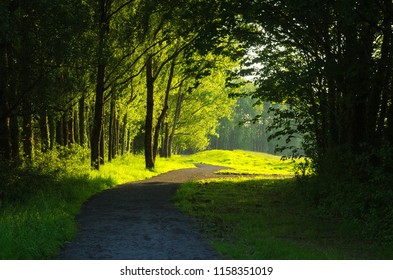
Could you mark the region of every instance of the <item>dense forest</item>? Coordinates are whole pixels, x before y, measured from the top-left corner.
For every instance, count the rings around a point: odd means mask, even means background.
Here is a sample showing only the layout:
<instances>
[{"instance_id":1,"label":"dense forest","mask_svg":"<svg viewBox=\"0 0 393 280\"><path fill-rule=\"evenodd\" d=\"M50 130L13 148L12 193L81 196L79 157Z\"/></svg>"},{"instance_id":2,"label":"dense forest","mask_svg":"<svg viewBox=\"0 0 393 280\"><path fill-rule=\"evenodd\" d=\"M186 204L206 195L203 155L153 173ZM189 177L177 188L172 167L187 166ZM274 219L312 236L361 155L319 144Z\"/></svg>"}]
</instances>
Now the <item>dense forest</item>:
<instances>
[{"instance_id":1,"label":"dense forest","mask_svg":"<svg viewBox=\"0 0 393 280\"><path fill-rule=\"evenodd\" d=\"M393 4L391 0L257 0L251 1L221 0L39 0L31 1L5 0L0 3L0 159L11 164L33 161L36 153L43 153L61 146L81 145L91 150L91 167L98 170L105 161L131 151L144 151L146 168L154 169L156 156L170 157L172 153L200 150L208 147L232 149L240 148L271 152L275 149L285 155L306 158L300 167L303 173L325 178L313 184L315 191L310 194L311 200L331 214L354 218L361 224L372 219L391 229L393 212L388 206L392 200L393 149ZM267 143L268 138L277 144Z\"/></svg>"},{"instance_id":2,"label":"dense forest","mask_svg":"<svg viewBox=\"0 0 393 280\"><path fill-rule=\"evenodd\" d=\"M207 136L214 133L218 120L230 114L232 104L225 89L225 73L237 65L226 54L240 52L229 37L212 40L215 23L210 22L210 18L215 18L217 10L193 1L117 1L113 0L93 1L6 1L1 3L1 128L0 154L4 161L33 161L35 152L44 152L57 146L68 146L74 143L91 148L91 166L97 169L106 161L132 150L145 150L146 167L153 169L156 155L170 156L172 152L189 148L202 149L208 145ZM207 28L212 28L212 35L204 33Z\"/></svg>"}]
</instances>

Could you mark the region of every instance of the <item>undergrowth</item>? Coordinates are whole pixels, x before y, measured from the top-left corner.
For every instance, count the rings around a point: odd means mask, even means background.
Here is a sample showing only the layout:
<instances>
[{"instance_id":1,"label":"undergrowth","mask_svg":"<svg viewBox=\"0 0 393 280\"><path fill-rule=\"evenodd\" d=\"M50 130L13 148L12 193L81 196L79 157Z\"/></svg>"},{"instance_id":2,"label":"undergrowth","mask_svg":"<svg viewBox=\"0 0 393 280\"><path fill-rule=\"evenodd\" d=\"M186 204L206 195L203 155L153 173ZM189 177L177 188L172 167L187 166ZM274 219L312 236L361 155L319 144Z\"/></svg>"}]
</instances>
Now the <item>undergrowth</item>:
<instances>
[{"instance_id":1,"label":"undergrowth","mask_svg":"<svg viewBox=\"0 0 393 280\"><path fill-rule=\"evenodd\" d=\"M389 147L380 148L364 146L362 150L356 155L343 149L331 152L320 165L320 170L317 176L311 176L303 178L298 191L303 195L305 200L321 214L345 221L346 231L354 239L362 239L372 243L378 243L383 244L385 248L392 249L393 239L393 191L393 149Z\"/></svg>"},{"instance_id":2,"label":"undergrowth","mask_svg":"<svg viewBox=\"0 0 393 280\"><path fill-rule=\"evenodd\" d=\"M170 170L193 166L191 164L183 162L177 158L166 160L158 160L155 172L145 170L143 156L129 155L115 159L110 163L105 164L100 172L90 170L88 150L76 146L69 148L61 148L45 153L37 155L33 163L13 165L0 165L0 176L0 259L50 259L56 257L62 245L76 234L75 216L79 213L82 204L93 195L104 190L126 182L142 180Z\"/></svg>"}]
</instances>

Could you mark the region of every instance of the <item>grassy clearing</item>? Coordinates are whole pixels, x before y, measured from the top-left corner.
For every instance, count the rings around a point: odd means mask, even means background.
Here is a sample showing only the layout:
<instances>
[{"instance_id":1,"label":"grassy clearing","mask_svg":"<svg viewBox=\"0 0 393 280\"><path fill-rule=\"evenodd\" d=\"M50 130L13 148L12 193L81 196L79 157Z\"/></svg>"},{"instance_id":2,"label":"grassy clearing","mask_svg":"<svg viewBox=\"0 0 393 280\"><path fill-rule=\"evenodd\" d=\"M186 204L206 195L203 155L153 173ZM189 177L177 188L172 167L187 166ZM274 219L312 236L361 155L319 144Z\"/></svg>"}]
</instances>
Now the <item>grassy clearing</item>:
<instances>
[{"instance_id":1,"label":"grassy clearing","mask_svg":"<svg viewBox=\"0 0 393 280\"><path fill-rule=\"evenodd\" d=\"M220 171L220 173L228 174L249 175L261 175L285 177L291 177L294 173L293 169L294 167L294 162L289 160L281 160L281 157L269 154L238 150L233 151L223 150L209 150L192 155L188 158L189 162L194 162L228 167L232 169Z\"/></svg>"},{"instance_id":2,"label":"grassy clearing","mask_svg":"<svg viewBox=\"0 0 393 280\"><path fill-rule=\"evenodd\" d=\"M391 247L383 248L383 246L374 244L365 240L357 240L353 238L349 229L339 221L321 216L305 202L297 190L295 179L274 180L270 179L251 179L240 178L231 180L215 180L196 182L184 184L178 192L176 198L177 205L185 212L196 218L200 225L202 230L210 239L214 247L225 256L234 259L376 259L389 259L393 258Z\"/></svg>"},{"instance_id":3,"label":"grassy clearing","mask_svg":"<svg viewBox=\"0 0 393 280\"><path fill-rule=\"evenodd\" d=\"M119 158L104 166L100 172L90 171L87 151L76 148L69 150L57 151L50 154L42 155L37 160L33 166L18 168L2 166L0 174L1 190L5 193L0 210L0 259L49 259L55 257L64 243L75 235L76 227L74 219L80 210L82 204L94 194L122 183L146 179L164 172L171 170L194 166L177 158L166 160L158 159L156 171L152 172L145 170L143 157L131 155Z\"/></svg>"}]
</instances>

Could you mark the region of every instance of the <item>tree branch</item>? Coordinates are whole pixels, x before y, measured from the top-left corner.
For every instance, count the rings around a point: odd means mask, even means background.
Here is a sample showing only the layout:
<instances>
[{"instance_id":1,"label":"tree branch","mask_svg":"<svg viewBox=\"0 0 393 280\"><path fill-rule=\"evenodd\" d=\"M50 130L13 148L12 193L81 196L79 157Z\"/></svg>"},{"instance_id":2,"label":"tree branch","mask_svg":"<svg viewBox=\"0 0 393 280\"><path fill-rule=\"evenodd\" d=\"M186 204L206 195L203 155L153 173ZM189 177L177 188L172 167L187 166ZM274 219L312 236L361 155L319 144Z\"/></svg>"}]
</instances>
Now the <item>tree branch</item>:
<instances>
[{"instance_id":1,"label":"tree branch","mask_svg":"<svg viewBox=\"0 0 393 280\"><path fill-rule=\"evenodd\" d=\"M127 1L118 7L118 8L108 15L107 14L106 20L111 20L109 19L120 11L125 7L133 2L134 2L134 0L130 0L128 1Z\"/></svg>"}]
</instances>

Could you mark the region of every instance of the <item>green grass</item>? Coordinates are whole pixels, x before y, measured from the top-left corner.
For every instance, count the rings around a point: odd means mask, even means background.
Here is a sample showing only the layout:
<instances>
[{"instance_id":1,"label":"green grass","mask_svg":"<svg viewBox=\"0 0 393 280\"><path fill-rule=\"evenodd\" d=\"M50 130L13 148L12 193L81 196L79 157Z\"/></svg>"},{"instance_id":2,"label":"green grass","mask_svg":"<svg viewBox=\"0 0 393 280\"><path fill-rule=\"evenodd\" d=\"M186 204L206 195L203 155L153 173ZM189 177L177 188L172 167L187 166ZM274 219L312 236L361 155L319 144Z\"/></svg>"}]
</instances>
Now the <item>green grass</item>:
<instances>
[{"instance_id":1,"label":"green grass","mask_svg":"<svg viewBox=\"0 0 393 280\"><path fill-rule=\"evenodd\" d=\"M104 165L99 172L89 170L89 151L76 146L70 149L61 149L44 154L38 155L33 165L15 168L2 167L0 174L1 187L5 193L0 211L0 259L50 259L57 255L62 245L76 234L75 216L79 213L82 204L93 195L106 189L128 182L146 179L171 170L194 167L193 163L197 162L227 166L234 169L226 172L254 174L258 173L287 175L291 173L292 163L280 161L280 157L257 153L238 151L209 151L186 157L175 156L171 159L157 159L155 171L145 170L143 155L129 155L118 158Z\"/></svg>"},{"instance_id":2,"label":"green grass","mask_svg":"<svg viewBox=\"0 0 393 280\"><path fill-rule=\"evenodd\" d=\"M76 227L74 219L78 212L82 203L94 194L115 185L112 180L98 177L94 179L83 176L64 176L66 177L56 179L42 178L41 180L35 179L34 181L26 183L35 188L35 191L29 191L29 197L23 197L21 202L10 201L6 202L0 213L0 259L47 259L56 256L62 244L73 237L76 231Z\"/></svg>"},{"instance_id":3,"label":"green grass","mask_svg":"<svg viewBox=\"0 0 393 280\"><path fill-rule=\"evenodd\" d=\"M265 175L273 177L290 177L294 175L294 162L290 160L281 160L280 156L263 153L254 152L238 150L231 151L225 150L210 150L191 155L188 159L190 162L194 162L208 164L223 166L231 168L230 170L223 170L218 173L245 175Z\"/></svg>"},{"instance_id":4,"label":"green grass","mask_svg":"<svg viewBox=\"0 0 393 280\"><path fill-rule=\"evenodd\" d=\"M116 159L112 163L104 165L100 172L90 170L88 152L78 148L56 151L40 156L33 166L17 168L2 166L0 174L1 188L4 192L4 196L0 210L0 259L50 259L56 257L62 245L73 237L76 233L75 217L79 212L82 204L94 194L122 183L146 179L170 170L193 167L193 165L185 162L178 157L171 159L158 159L156 171L152 172L145 169L143 156L130 155Z\"/></svg>"},{"instance_id":5,"label":"green grass","mask_svg":"<svg viewBox=\"0 0 393 280\"><path fill-rule=\"evenodd\" d=\"M297 183L295 179L254 179L238 178L230 180L210 180L183 184L176 195L176 203L184 212L195 218L204 233L208 237L215 248L227 258L236 259L299 259L303 260L316 259L393 259L392 246L388 247L368 241L354 238L350 230L340 221L322 216L305 202L297 188Z\"/></svg>"},{"instance_id":6,"label":"green grass","mask_svg":"<svg viewBox=\"0 0 393 280\"><path fill-rule=\"evenodd\" d=\"M174 170L185 168L195 168L195 165L185 160L180 156L176 155L169 159L161 158L157 158L155 170L153 171L148 170L145 168L144 157L143 155L134 155L130 154L119 158L115 159L109 164L104 165L99 172L93 170L91 173L97 176L112 178L116 183L116 184L120 184L147 179L169 171Z\"/></svg>"},{"instance_id":7,"label":"green grass","mask_svg":"<svg viewBox=\"0 0 393 280\"><path fill-rule=\"evenodd\" d=\"M94 194L122 183L146 179L164 172L176 169L193 167L193 163L213 164L233 168L225 172L235 174L263 174L253 179L240 177L232 179L195 182L182 185L176 196L176 202L181 209L196 219L217 250L229 258L242 259L393 259L392 246L388 244L382 245L355 237L352 226L339 220L326 217L307 203L303 191L299 191L296 179L286 177L293 177L293 161L281 161L279 157L261 153L238 151L208 151L185 157L176 156L171 159L157 159L156 170L152 171L145 170L143 156L129 155L115 159L112 163L104 165L100 172L90 170L88 151L77 148L56 151L39 156L34 165L15 168L0 165L0 180L3 193L3 202L0 208L0 259L50 259L56 257L62 245L76 234L75 216L79 213L82 204Z\"/></svg>"},{"instance_id":8,"label":"green grass","mask_svg":"<svg viewBox=\"0 0 393 280\"><path fill-rule=\"evenodd\" d=\"M307 190L294 178L294 161L282 161L280 157L263 153L244 151L229 151L213 150L198 153L189 157L188 161L224 166L231 168L220 172L229 174L260 175L253 179L242 178L206 180L182 185L176 195L176 203L186 213L196 218L200 225L202 230L212 241L213 246L226 257L236 259L389 259L393 259L392 245L379 243L374 240L359 238L355 230L349 223L337 218L328 217L306 198Z\"/></svg>"}]
</instances>

